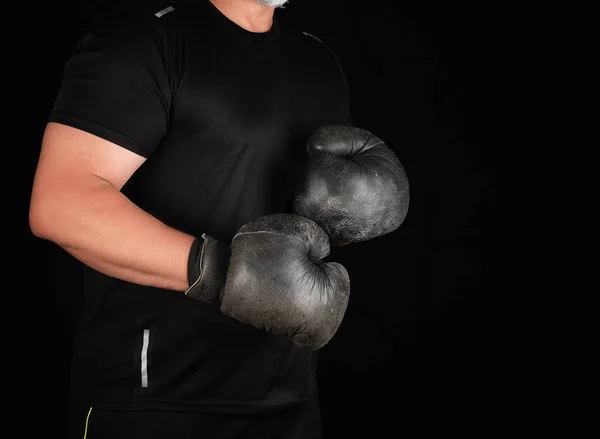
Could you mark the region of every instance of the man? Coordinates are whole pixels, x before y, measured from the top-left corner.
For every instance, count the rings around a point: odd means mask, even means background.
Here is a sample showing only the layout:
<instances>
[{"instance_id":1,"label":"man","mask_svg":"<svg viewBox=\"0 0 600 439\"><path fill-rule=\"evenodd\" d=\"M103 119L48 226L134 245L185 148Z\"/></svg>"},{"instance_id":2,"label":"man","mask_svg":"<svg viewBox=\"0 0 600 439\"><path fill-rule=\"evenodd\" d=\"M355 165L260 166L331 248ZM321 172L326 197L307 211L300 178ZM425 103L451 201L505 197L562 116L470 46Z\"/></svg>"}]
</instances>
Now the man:
<instances>
[{"instance_id":1,"label":"man","mask_svg":"<svg viewBox=\"0 0 600 439\"><path fill-rule=\"evenodd\" d=\"M322 437L315 372L316 353L335 333L348 302L349 278L342 265L323 261L329 250L328 236L317 223L292 213L294 198L306 159L306 141L321 126L351 127L350 99L344 74L333 52L316 37L284 25L274 12L288 0L180 0L154 8L147 6L125 8L94 26L80 41L66 65L63 80L45 131L31 196L30 225L34 235L56 243L84 264L84 305L75 336L70 390L71 400L70 433L72 438L279 438L316 439Z\"/></svg>"}]
</instances>

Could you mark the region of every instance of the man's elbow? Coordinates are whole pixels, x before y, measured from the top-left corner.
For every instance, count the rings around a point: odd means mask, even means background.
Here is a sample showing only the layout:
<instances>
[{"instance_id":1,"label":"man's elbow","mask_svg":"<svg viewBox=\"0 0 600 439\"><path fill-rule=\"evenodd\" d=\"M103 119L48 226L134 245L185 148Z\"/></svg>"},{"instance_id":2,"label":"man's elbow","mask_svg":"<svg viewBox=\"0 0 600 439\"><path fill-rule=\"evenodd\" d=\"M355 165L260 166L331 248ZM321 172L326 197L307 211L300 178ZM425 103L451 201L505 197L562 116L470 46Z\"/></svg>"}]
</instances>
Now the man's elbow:
<instances>
[{"instance_id":1,"label":"man's elbow","mask_svg":"<svg viewBox=\"0 0 600 439\"><path fill-rule=\"evenodd\" d=\"M45 190L41 191L39 187L33 190L30 200L28 220L30 229L33 235L39 238L55 242L61 241L61 236L72 227L64 223L66 219L65 213L70 203L63 197L59 196L51 191Z\"/></svg>"},{"instance_id":2,"label":"man's elbow","mask_svg":"<svg viewBox=\"0 0 600 439\"><path fill-rule=\"evenodd\" d=\"M50 240L52 235L50 231L51 220L46 212L48 208L46 207L44 202L34 197L31 198L29 209L29 227L33 235L39 238Z\"/></svg>"}]
</instances>

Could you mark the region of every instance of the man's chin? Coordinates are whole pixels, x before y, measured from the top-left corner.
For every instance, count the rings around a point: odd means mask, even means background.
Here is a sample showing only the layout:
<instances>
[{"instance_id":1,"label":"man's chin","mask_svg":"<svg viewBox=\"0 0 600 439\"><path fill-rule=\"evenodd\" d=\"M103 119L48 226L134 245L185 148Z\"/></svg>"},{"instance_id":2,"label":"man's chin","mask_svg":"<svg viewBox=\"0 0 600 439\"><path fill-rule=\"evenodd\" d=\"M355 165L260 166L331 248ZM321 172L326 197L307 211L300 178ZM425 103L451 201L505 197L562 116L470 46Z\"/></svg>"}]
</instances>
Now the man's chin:
<instances>
[{"instance_id":1,"label":"man's chin","mask_svg":"<svg viewBox=\"0 0 600 439\"><path fill-rule=\"evenodd\" d=\"M280 8L284 6L290 0L255 0L259 3L265 6L276 8Z\"/></svg>"}]
</instances>

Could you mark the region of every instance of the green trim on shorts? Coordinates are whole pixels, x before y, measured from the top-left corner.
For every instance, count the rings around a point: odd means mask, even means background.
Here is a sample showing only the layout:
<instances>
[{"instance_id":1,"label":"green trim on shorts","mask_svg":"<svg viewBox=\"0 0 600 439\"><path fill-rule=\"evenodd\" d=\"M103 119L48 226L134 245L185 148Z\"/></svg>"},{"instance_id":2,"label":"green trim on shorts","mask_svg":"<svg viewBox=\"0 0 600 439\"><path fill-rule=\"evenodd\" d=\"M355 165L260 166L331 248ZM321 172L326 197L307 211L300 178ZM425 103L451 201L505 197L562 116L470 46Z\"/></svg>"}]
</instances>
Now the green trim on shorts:
<instances>
[{"instance_id":1,"label":"green trim on shorts","mask_svg":"<svg viewBox=\"0 0 600 439\"><path fill-rule=\"evenodd\" d=\"M84 435L83 439L86 439L87 435L88 426L89 418L91 414L92 410L92 407L90 407L90 408L87 415L86 420L85 426Z\"/></svg>"}]
</instances>

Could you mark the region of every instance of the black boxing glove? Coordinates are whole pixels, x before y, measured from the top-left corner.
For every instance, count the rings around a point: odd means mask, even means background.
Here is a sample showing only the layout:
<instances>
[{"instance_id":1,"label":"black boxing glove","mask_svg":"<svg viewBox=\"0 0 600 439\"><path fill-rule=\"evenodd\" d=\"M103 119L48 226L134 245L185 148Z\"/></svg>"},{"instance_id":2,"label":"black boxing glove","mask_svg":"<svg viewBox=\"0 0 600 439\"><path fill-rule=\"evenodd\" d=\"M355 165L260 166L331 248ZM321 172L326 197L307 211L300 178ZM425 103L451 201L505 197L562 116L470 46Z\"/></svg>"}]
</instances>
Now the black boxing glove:
<instances>
[{"instance_id":1,"label":"black boxing glove","mask_svg":"<svg viewBox=\"0 0 600 439\"><path fill-rule=\"evenodd\" d=\"M409 182L403 166L394 152L380 139L368 131L360 128L342 125L328 125L317 128L307 142L308 160L301 177L293 199L293 213L312 219L327 232L332 241L355 242L364 241L387 234L397 229L403 222L407 214L409 203Z\"/></svg>"},{"instance_id":2,"label":"black boxing glove","mask_svg":"<svg viewBox=\"0 0 600 439\"><path fill-rule=\"evenodd\" d=\"M204 234L199 238L195 239L190 249L188 260L188 280L190 287L184 292L189 297L209 303L220 303L223 293L230 256L230 247L225 242Z\"/></svg>"},{"instance_id":3,"label":"black boxing glove","mask_svg":"<svg viewBox=\"0 0 600 439\"><path fill-rule=\"evenodd\" d=\"M350 281L346 269L339 263L322 261L330 252L329 239L326 233L312 220L292 214L274 214L261 217L243 226L234 237L231 244L231 257L221 304L221 311L229 316L275 335L289 337L299 348L318 349L327 344L336 332L346 311L350 292Z\"/></svg>"}]
</instances>

